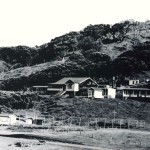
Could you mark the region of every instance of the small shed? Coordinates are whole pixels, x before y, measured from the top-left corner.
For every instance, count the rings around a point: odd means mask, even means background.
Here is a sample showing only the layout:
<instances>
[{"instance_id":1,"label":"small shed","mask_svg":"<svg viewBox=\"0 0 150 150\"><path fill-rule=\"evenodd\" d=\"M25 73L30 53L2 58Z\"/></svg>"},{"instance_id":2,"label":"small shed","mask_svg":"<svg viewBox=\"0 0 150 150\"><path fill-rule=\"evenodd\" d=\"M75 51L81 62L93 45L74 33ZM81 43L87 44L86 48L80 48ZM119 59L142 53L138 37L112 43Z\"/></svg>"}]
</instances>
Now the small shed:
<instances>
[{"instance_id":1,"label":"small shed","mask_svg":"<svg viewBox=\"0 0 150 150\"><path fill-rule=\"evenodd\" d=\"M92 87L88 89L88 97L99 98L103 98L105 97L101 94L103 93L102 89L93 87Z\"/></svg>"},{"instance_id":2,"label":"small shed","mask_svg":"<svg viewBox=\"0 0 150 150\"><path fill-rule=\"evenodd\" d=\"M0 124L3 125L12 125L16 123L16 120L17 116L13 114L0 114Z\"/></svg>"},{"instance_id":3,"label":"small shed","mask_svg":"<svg viewBox=\"0 0 150 150\"><path fill-rule=\"evenodd\" d=\"M33 119L31 118L27 118L26 120L26 124L31 125L33 123Z\"/></svg>"},{"instance_id":4,"label":"small shed","mask_svg":"<svg viewBox=\"0 0 150 150\"><path fill-rule=\"evenodd\" d=\"M45 118L37 118L33 120L33 124L39 125L43 125L44 119Z\"/></svg>"}]
</instances>

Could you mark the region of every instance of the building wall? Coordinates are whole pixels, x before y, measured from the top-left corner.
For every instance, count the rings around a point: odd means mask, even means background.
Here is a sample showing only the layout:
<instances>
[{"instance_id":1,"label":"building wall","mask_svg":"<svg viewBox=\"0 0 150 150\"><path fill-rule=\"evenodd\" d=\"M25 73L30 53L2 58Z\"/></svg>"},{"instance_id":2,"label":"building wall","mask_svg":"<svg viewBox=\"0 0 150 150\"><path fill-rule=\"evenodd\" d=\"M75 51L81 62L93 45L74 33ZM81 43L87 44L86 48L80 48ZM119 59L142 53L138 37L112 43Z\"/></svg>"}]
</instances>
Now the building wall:
<instances>
[{"instance_id":1,"label":"building wall","mask_svg":"<svg viewBox=\"0 0 150 150\"><path fill-rule=\"evenodd\" d=\"M139 84L139 80L129 80L129 85L132 85Z\"/></svg>"},{"instance_id":2,"label":"building wall","mask_svg":"<svg viewBox=\"0 0 150 150\"><path fill-rule=\"evenodd\" d=\"M116 89L110 88L108 88L108 98L115 98L116 96Z\"/></svg>"},{"instance_id":3,"label":"building wall","mask_svg":"<svg viewBox=\"0 0 150 150\"><path fill-rule=\"evenodd\" d=\"M150 91L142 90L138 89L140 90L129 90L125 89L127 90L123 90L123 98L134 97L145 97L149 98L150 96Z\"/></svg>"},{"instance_id":4,"label":"building wall","mask_svg":"<svg viewBox=\"0 0 150 150\"><path fill-rule=\"evenodd\" d=\"M10 123L11 125L16 123L16 116L12 115L8 116L10 117Z\"/></svg>"},{"instance_id":5,"label":"building wall","mask_svg":"<svg viewBox=\"0 0 150 150\"><path fill-rule=\"evenodd\" d=\"M72 85L71 83L71 89L69 84L66 84L66 91L79 91L79 84L77 83L73 83Z\"/></svg>"},{"instance_id":6,"label":"building wall","mask_svg":"<svg viewBox=\"0 0 150 150\"><path fill-rule=\"evenodd\" d=\"M10 123L10 118L9 117L5 117L1 116L3 117L0 116L0 124L7 125L11 124Z\"/></svg>"},{"instance_id":7,"label":"building wall","mask_svg":"<svg viewBox=\"0 0 150 150\"><path fill-rule=\"evenodd\" d=\"M7 116L0 116L0 124L7 125L12 125L16 123L16 117L14 115L11 115Z\"/></svg>"},{"instance_id":8,"label":"building wall","mask_svg":"<svg viewBox=\"0 0 150 150\"><path fill-rule=\"evenodd\" d=\"M26 124L27 124L31 125L32 123L32 119L28 119L26 120Z\"/></svg>"},{"instance_id":9,"label":"building wall","mask_svg":"<svg viewBox=\"0 0 150 150\"><path fill-rule=\"evenodd\" d=\"M74 91L79 91L79 85L80 84L76 83L74 85Z\"/></svg>"},{"instance_id":10,"label":"building wall","mask_svg":"<svg viewBox=\"0 0 150 150\"><path fill-rule=\"evenodd\" d=\"M102 96L102 91L100 90L94 90L94 98L104 98L103 94Z\"/></svg>"},{"instance_id":11,"label":"building wall","mask_svg":"<svg viewBox=\"0 0 150 150\"><path fill-rule=\"evenodd\" d=\"M98 86L93 80L89 79L85 81L80 84L80 88L86 88L89 87L87 88L93 87L97 87Z\"/></svg>"}]
</instances>

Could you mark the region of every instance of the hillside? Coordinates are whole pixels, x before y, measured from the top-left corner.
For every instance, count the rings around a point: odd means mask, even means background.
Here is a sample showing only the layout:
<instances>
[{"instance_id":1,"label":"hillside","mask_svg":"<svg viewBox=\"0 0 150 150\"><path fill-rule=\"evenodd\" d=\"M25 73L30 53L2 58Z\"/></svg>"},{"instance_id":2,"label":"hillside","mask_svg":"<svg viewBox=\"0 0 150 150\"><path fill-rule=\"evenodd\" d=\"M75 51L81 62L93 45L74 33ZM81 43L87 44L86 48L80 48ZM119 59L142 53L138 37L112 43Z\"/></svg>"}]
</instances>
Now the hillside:
<instances>
[{"instance_id":1,"label":"hillside","mask_svg":"<svg viewBox=\"0 0 150 150\"><path fill-rule=\"evenodd\" d=\"M42 114L55 116L55 118L59 119L66 118L66 119L72 116L76 117L101 118L108 118L112 119L114 116L113 111L115 110L116 113L115 118L123 119L134 119L149 121L149 117L150 103L137 101L135 100L107 99L103 99L99 100L97 99L93 100L86 98L76 98L78 97L68 99L61 97L63 98L57 98L55 99L51 97L41 96L36 93L28 92L16 92L0 91L0 108L1 112L14 112L19 115L23 115L27 114L24 112L30 112L30 114L34 114L35 110L40 112Z\"/></svg>"},{"instance_id":2,"label":"hillside","mask_svg":"<svg viewBox=\"0 0 150 150\"><path fill-rule=\"evenodd\" d=\"M143 76L141 77L147 76L146 72L150 72L150 21L140 22L130 20L114 24L114 25L103 24L97 25L90 25L78 32L72 32L56 38L47 43L40 46L32 47L25 46L7 47L0 47L0 89L2 90L0 94L0 102L2 110L17 109L23 109L28 108L27 104L30 100L30 108L33 108L35 100L38 99L39 105L38 109L43 112L42 108L46 105L45 100L50 100L46 98L37 96L36 93L24 94L24 92L34 85L46 85L47 83L54 82L64 77L83 77L88 76L98 81L98 83L105 83L110 84L114 75L117 79L121 79L127 76ZM98 101L100 102L93 101L89 104L81 100L81 103L74 106L64 106L57 104L53 101L52 102L59 113L59 109L66 114L70 114L70 110L77 111L79 105L83 107L82 103L87 106L83 110L79 109L79 115L83 114L86 115L86 112L89 111L89 115L93 113L95 117L99 108L106 108L97 114L108 114L109 109L112 111L114 108L107 109L104 105L106 103L109 107L109 102L105 101ZM148 110L149 108L149 103L147 104L143 102L127 102L120 101L122 104L119 113L122 117L124 116L129 117L128 113L125 110L129 111L133 118L140 118L144 119L143 109ZM9 95L3 93L4 90L11 93L10 91L15 91L14 94ZM112 101L110 105L115 105L119 106L117 101ZM137 115L133 113L137 111ZM89 106L91 111L88 110ZM131 108L135 106L135 109ZM74 113L78 115L78 112ZM104 104L99 104L103 102ZM148 85L149 88L150 83Z\"/></svg>"},{"instance_id":3,"label":"hillside","mask_svg":"<svg viewBox=\"0 0 150 150\"><path fill-rule=\"evenodd\" d=\"M129 76L134 75L143 71L150 71L150 65L149 61L150 57L150 21L143 22L139 22L131 20L127 20L113 25L104 24L96 25L90 25L78 32L71 32L69 33L51 40L49 43L44 44L40 46L32 47L23 46L9 47L0 47L0 61L1 65L0 70L0 77L1 83L0 88L4 90L19 90L25 87L29 87L36 84L45 84L48 82L53 82L65 76L89 76L97 80L100 78L108 82L112 79L112 76ZM59 66L57 65L52 66L50 65L58 61L58 62L62 61ZM37 80L40 78L41 80Z\"/></svg>"},{"instance_id":4,"label":"hillside","mask_svg":"<svg viewBox=\"0 0 150 150\"><path fill-rule=\"evenodd\" d=\"M63 115L63 118L67 118L72 116L77 117L85 117L92 118L96 117L107 118L113 118L114 116L113 112L115 109L116 113L116 116L114 117L118 118L139 119L148 121L149 110L150 108L150 103L143 102L132 100L110 99L106 99L96 100L98 99L93 100L86 98L73 98L69 99L63 98L58 98L57 100L49 99L50 100L44 99L43 100L41 105L36 105L36 108L41 110L40 111L44 114L46 113L53 115L57 118L61 118ZM144 109L144 113L143 111Z\"/></svg>"}]
</instances>

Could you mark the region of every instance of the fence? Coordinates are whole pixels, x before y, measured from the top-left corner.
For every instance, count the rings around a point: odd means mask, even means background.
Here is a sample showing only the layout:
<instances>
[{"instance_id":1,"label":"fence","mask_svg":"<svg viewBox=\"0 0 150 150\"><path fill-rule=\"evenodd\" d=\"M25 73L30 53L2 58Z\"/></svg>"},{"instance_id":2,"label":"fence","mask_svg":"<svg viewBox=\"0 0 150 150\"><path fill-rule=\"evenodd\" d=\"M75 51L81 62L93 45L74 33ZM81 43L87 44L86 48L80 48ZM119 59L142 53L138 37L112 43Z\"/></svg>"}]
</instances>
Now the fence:
<instances>
[{"instance_id":1,"label":"fence","mask_svg":"<svg viewBox=\"0 0 150 150\"><path fill-rule=\"evenodd\" d=\"M125 129L123 128L130 129L135 128L146 129L150 129L150 124L146 122L143 120L125 119L120 119L102 118L96 118L78 117L70 117L66 119L65 120L62 116L62 119L58 119L54 117L50 116L40 116L41 120L42 118L42 122L41 126L47 128L54 128L62 126L69 126L84 127L97 129L100 128L118 128ZM34 126L34 124L29 125L32 126ZM38 118L37 116L36 118Z\"/></svg>"}]
</instances>

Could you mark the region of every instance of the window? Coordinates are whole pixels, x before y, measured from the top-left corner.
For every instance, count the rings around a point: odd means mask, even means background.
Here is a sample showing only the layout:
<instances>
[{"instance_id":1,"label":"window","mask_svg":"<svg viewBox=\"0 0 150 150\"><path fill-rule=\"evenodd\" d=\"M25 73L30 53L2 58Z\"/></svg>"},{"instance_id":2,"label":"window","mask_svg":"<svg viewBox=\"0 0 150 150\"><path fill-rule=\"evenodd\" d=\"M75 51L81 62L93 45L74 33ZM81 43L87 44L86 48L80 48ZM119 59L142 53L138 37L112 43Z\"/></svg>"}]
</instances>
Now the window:
<instances>
[{"instance_id":1,"label":"window","mask_svg":"<svg viewBox=\"0 0 150 150\"><path fill-rule=\"evenodd\" d=\"M123 93L126 94L126 90L124 90Z\"/></svg>"},{"instance_id":2,"label":"window","mask_svg":"<svg viewBox=\"0 0 150 150\"><path fill-rule=\"evenodd\" d=\"M129 90L129 95L133 94L133 90Z\"/></svg>"},{"instance_id":3,"label":"window","mask_svg":"<svg viewBox=\"0 0 150 150\"><path fill-rule=\"evenodd\" d=\"M68 89L72 89L72 84L68 84L67 87Z\"/></svg>"},{"instance_id":4,"label":"window","mask_svg":"<svg viewBox=\"0 0 150 150\"><path fill-rule=\"evenodd\" d=\"M134 93L135 95L139 95L139 91L137 90L135 90Z\"/></svg>"},{"instance_id":5,"label":"window","mask_svg":"<svg viewBox=\"0 0 150 150\"><path fill-rule=\"evenodd\" d=\"M87 85L91 85L93 83L89 81Z\"/></svg>"},{"instance_id":6,"label":"window","mask_svg":"<svg viewBox=\"0 0 150 150\"><path fill-rule=\"evenodd\" d=\"M147 95L150 95L150 90L148 90L147 93Z\"/></svg>"},{"instance_id":7,"label":"window","mask_svg":"<svg viewBox=\"0 0 150 150\"><path fill-rule=\"evenodd\" d=\"M141 93L141 95L145 95L146 93L146 91L142 90Z\"/></svg>"},{"instance_id":8,"label":"window","mask_svg":"<svg viewBox=\"0 0 150 150\"><path fill-rule=\"evenodd\" d=\"M103 89L102 94L104 95L108 95L108 90L107 89Z\"/></svg>"}]
</instances>

